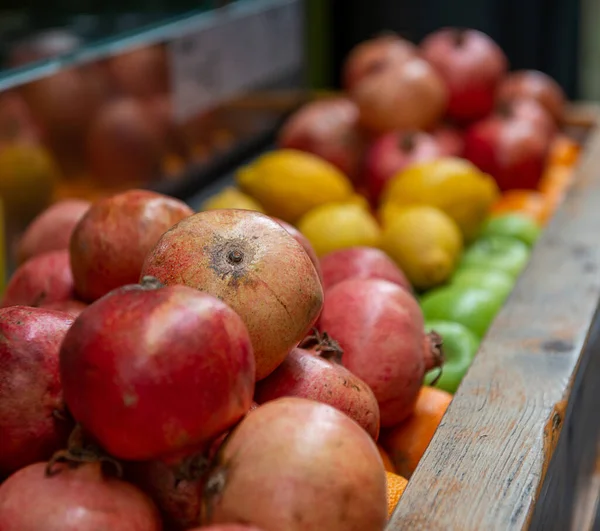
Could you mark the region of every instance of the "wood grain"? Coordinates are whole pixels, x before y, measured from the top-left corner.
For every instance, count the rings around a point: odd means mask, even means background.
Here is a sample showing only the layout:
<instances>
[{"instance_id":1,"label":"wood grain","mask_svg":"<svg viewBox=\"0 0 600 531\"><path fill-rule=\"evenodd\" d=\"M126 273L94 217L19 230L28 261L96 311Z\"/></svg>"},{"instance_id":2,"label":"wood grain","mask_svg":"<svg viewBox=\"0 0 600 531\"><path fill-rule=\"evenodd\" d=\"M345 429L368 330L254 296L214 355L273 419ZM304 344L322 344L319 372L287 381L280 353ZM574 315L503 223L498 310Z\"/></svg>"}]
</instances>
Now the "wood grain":
<instances>
[{"instance_id":1,"label":"wood grain","mask_svg":"<svg viewBox=\"0 0 600 531\"><path fill-rule=\"evenodd\" d=\"M573 406L575 395L582 394L586 365L600 356L600 341L592 331L600 293L600 131L593 130L575 183L565 202L545 231L515 289L493 324L424 457L412 478L388 526L388 530L462 531L538 529L569 529L569 522L556 520L551 522L536 513L536 505L550 507L561 494L555 488L566 468L576 468L571 462L578 457L569 454L576 446L570 445L565 458L558 460L558 449L566 438L564 426L576 426L578 413ZM580 437L582 446L596 445L600 415L596 414L589 430ZM600 402L599 385L588 394L581 407L597 409ZM574 127L590 121L590 113L576 110L572 112ZM559 520L573 516L562 511ZM543 519L545 527L538 527Z\"/></svg>"}]
</instances>

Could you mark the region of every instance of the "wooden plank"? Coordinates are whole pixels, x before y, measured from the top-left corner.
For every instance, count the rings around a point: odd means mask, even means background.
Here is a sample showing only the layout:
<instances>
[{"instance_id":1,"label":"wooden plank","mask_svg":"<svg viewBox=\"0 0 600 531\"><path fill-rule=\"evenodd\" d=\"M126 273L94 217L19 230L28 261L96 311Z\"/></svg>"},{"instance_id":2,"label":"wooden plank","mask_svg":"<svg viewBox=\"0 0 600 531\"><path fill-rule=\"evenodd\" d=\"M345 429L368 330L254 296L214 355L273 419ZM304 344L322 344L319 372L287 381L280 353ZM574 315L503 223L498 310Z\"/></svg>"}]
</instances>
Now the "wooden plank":
<instances>
[{"instance_id":1,"label":"wooden plank","mask_svg":"<svg viewBox=\"0 0 600 531\"><path fill-rule=\"evenodd\" d=\"M388 526L388 530L465 531L526 529L532 523L537 503L551 501L550 471L562 462L552 460L564 426L571 426L573 397L579 392L587 364L600 355L597 334L590 335L600 295L600 134L596 128L592 134L578 171L577 179L564 204L546 229L515 289L493 324L424 457L412 478ZM569 522L554 521L545 529L569 529ZM600 386L590 397L598 406ZM596 415L591 428L598 428L600 415Z\"/></svg>"}]
</instances>

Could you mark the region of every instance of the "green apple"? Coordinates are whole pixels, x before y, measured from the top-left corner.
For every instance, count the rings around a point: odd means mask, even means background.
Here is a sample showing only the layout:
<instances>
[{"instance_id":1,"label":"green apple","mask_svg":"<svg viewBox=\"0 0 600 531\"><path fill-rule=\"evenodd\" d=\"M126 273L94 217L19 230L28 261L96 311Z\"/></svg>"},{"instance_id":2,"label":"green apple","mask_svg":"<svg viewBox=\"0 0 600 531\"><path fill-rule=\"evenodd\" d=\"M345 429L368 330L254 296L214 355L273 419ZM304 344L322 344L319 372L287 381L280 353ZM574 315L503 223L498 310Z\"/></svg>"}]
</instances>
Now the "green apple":
<instances>
[{"instance_id":1,"label":"green apple","mask_svg":"<svg viewBox=\"0 0 600 531\"><path fill-rule=\"evenodd\" d=\"M441 336L443 342L442 347L445 358L441 375L434 386L450 393L455 393L462 379L466 373L477 351L480 341L472 332L460 323L453 322L432 320L425 323L426 332L434 331ZM433 369L426 374L424 383L429 386L439 374L439 369Z\"/></svg>"},{"instance_id":2,"label":"green apple","mask_svg":"<svg viewBox=\"0 0 600 531\"><path fill-rule=\"evenodd\" d=\"M421 307L426 321L439 320L457 322L465 326L480 339L484 336L506 298L500 291L494 291L476 287L466 287L458 285L448 285L431 291L424 295L421 302Z\"/></svg>"},{"instance_id":3,"label":"green apple","mask_svg":"<svg viewBox=\"0 0 600 531\"><path fill-rule=\"evenodd\" d=\"M541 233L541 227L530 217L515 213L510 213L490 218L485 222L480 232L479 237L498 236L505 236L515 238L521 241L530 247L534 245Z\"/></svg>"},{"instance_id":4,"label":"green apple","mask_svg":"<svg viewBox=\"0 0 600 531\"><path fill-rule=\"evenodd\" d=\"M504 299L509 296L514 286L516 279L510 275L501 270L481 268L472 266L468 267L459 268L454 274L450 280L450 284L455 286L472 287L477 287L483 289L501 293Z\"/></svg>"},{"instance_id":5,"label":"green apple","mask_svg":"<svg viewBox=\"0 0 600 531\"><path fill-rule=\"evenodd\" d=\"M526 244L519 240L510 236L490 236L478 239L465 251L459 264L459 268L468 267L472 266L503 271L516 278L526 265L529 259L530 253L530 249Z\"/></svg>"}]
</instances>

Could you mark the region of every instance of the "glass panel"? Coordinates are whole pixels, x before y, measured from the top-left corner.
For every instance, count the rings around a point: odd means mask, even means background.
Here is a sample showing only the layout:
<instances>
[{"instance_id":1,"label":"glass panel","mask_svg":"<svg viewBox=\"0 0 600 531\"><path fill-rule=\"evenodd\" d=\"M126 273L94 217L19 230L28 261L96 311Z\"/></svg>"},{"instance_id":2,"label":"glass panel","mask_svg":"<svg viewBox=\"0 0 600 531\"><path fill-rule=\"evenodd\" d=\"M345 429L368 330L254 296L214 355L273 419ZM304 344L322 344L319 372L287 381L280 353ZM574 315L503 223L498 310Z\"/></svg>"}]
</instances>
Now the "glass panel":
<instances>
[{"instance_id":1,"label":"glass panel","mask_svg":"<svg viewBox=\"0 0 600 531\"><path fill-rule=\"evenodd\" d=\"M117 39L108 38L80 47L76 51L0 76L0 198L4 204L8 247L11 252L26 224L52 201L74 197L93 199L127 188L140 187L163 190L181 197L198 190L209 178L207 171L220 161L228 160L242 145L274 130L283 117L304 100L302 0L242 0L223 9L172 18L141 31L133 30Z\"/></svg>"}]
</instances>

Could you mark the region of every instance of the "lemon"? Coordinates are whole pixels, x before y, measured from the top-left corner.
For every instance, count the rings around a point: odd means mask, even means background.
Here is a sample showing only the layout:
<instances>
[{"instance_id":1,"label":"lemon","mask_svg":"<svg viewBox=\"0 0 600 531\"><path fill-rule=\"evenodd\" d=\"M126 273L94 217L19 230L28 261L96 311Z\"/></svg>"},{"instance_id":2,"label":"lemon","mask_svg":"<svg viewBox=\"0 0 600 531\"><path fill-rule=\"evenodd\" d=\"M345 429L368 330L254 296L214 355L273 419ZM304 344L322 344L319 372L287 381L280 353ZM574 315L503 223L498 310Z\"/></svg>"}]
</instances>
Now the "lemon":
<instances>
[{"instance_id":1,"label":"lemon","mask_svg":"<svg viewBox=\"0 0 600 531\"><path fill-rule=\"evenodd\" d=\"M457 223L466 240L472 240L477 234L491 207L499 196L499 190L493 178L482 172L468 160L452 157L445 157L439 159L413 164L393 177L384 191L383 204L390 202L400 205L422 204L434 206L442 210Z\"/></svg>"},{"instance_id":2,"label":"lemon","mask_svg":"<svg viewBox=\"0 0 600 531\"><path fill-rule=\"evenodd\" d=\"M406 207L397 204L393 202L387 202L382 204L378 211L378 218L383 227L389 225Z\"/></svg>"},{"instance_id":3,"label":"lemon","mask_svg":"<svg viewBox=\"0 0 600 531\"><path fill-rule=\"evenodd\" d=\"M254 198L263 206L267 213L294 224L298 219L313 208L327 203L344 201L353 195L353 188L347 177L331 164L320 158L311 154L295 150L283 149L265 154L249 165L237 171L237 182L242 191Z\"/></svg>"},{"instance_id":4,"label":"lemon","mask_svg":"<svg viewBox=\"0 0 600 531\"><path fill-rule=\"evenodd\" d=\"M59 175L57 167L49 152L41 146L16 143L0 148L0 197L3 201L6 215L9 219L21 222L28 222L49 204L52 198Z\"/></svg>"},{"instance_id":5,"label":"lemon","mask_svg":"<svg viewBox=\"0 0 600 531\"><path fill-rule=\"evenodd\" d=\"M445 282L452 274L462 251L463 241L460 230L455 222L447 214L436 208L423 205L407 206L396 212L394 217L384 227L381 242L381 246L403 271L414 286L420 289L427 289Z\"/></svg>"},{"instance_id":6,"label":"lemon","mask_svg":"<svg viewBox=\"0 0 600 531\"><path fill-rule=\"evenodd\" d=\"M377 222L366 207L356 202L351 201L344 203L332 203L316 207L303 216L298 224L298 228L309 240L318 256L321 256L335 250L357 246L367 246L374 247L378 246L381 234Z\"/></svg>"},{"instance_id":7,"label":"lemon","mask_svg":"<svg viewBox=\"0 0 600 531\"><path fill-rule=\"evenodd\" d=\"M251 197L245 194L236 188L230 186L222 190L222 191L206 200L202 205L201 210L233 209L254 210L252 211L264 212L260 204Z\"/></svg>"}]
</instances>

